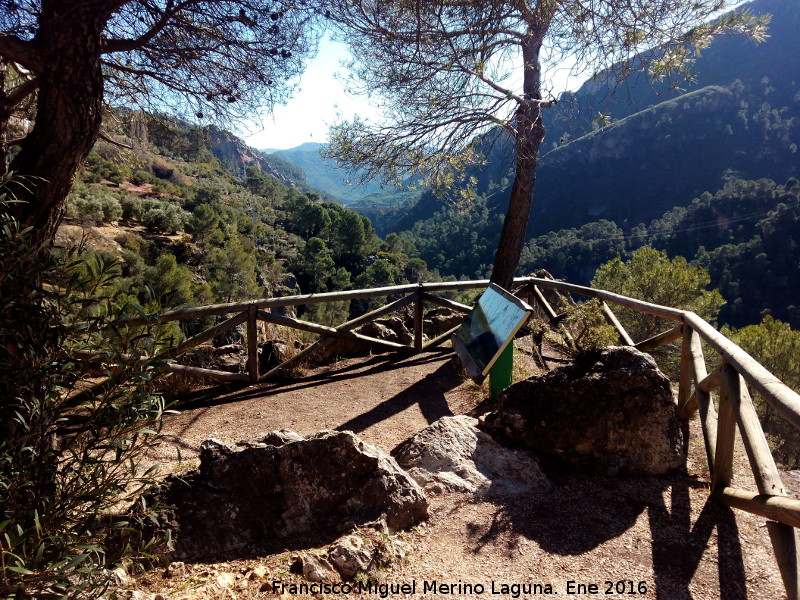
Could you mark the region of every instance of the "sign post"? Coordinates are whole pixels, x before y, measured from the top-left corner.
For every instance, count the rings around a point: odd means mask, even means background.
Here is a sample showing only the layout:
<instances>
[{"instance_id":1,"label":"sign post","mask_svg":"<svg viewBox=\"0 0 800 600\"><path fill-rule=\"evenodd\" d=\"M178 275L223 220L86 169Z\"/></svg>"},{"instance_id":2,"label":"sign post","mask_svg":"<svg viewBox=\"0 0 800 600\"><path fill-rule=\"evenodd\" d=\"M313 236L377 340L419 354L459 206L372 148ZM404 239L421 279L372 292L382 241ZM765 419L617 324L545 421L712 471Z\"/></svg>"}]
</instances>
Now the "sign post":
<instances>
[{"instance_id":1,"label":"sign post","mask_svg":"<svg viewBox=\"0 0 800 600\"><path fill-rule=\"evenodd\" d=\"M532 309L529 305L495 284L490 285L453 336L452 343L470 377L480 385L491 371L490 392L494 399L501 390L510 385L513 362L513 337L526 321Z\"/></svg>"},{"instance_id":2,"label":"sign post","mask_svg":"<svg viewBox=\"0 0 800 600\"><path fill-rule=\"evenodd\" d=\"M496 399L501 391L511 385L513 368L513 339L505 348L495 362L491 369L489 377L489 383L490 397L492 400Z\"/></svg>"}]
</instances>

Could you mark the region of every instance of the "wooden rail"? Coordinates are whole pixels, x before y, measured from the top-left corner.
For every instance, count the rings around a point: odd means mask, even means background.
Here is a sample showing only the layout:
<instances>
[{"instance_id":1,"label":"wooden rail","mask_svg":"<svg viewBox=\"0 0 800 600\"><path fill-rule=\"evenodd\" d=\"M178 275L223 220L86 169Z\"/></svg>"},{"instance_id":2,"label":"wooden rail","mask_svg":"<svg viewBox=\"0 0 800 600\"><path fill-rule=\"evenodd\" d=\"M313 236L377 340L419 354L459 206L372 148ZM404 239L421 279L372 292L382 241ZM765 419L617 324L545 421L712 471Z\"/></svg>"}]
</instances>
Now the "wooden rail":
<instances>
[{"instance_id":1,"label":"wooden rail","mask_svg":"<svg viewBox=\"0 0 800 600\"><path fill-rule=\"evenodd\" d=\"M727 505L765 518L787 595L790 600L800 600L800 566L796 528L800 525L800 501L787 496L748 391L749 384L785 419L800 430L800 397L745 352L693 312L666 307L604 291L545 278L524 277L513 280L516 292L540 307L553 327L561 327L568 344L575 344L563 325L563 318L545 297L542 290L563 294L571 302L570 293L597 299L608 322L616 328L622 344L649 351L681 339L681 354L677 406L679 417L689 420L698 411L712 480L712 496ZM309 294L183 309L145 317L132 317L118 321L118 325L137 325L233 314L227 320L163 352L160 358L173 358L224 331L245 323L248 355L247 374L224 372L172 364L168 367L176 371L224 380L253 383L270 379L338 338L346 338L396 351L418 353L447 342L454 329L426 342L424 336L424 303L428 303L467 313L471 307L434 295L443 292L487 288L488 280L472 281L425 283L319 294ZM263 374L259 373L257 334L257 321L269 322L321 335L320 339L302 352ZM273 308L378 297L397 298L382 307L335 327L329 327L268 312ZM413 342L408 345L376 339L353 331L359 326L413 304ZM612 311L609 304L679 323L662 333L637 343L630 337ZM732 484L735 433L738 428L757 488L757 493L734 488ZM722 366L708 374L701 340L721 357ZM718 412L711 396L718 393Z\"/></svg>"}]
</instances>

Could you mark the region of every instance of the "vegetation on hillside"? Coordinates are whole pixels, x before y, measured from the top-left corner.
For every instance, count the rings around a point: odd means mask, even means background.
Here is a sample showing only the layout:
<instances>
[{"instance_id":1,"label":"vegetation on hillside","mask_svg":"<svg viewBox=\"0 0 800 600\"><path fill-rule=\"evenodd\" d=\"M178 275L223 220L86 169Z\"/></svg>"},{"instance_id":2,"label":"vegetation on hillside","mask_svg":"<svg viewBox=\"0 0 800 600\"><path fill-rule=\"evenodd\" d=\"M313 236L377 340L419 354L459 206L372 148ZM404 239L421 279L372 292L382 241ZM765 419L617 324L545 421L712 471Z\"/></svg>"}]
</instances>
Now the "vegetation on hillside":
<instances>
[{"instance_id":1,"label":"vegetation on hillside","mask_svg":"<svg viewBox=\"0 0 800 600\"><path fill-rule=\"evenodd\" d=\"M395 235L379 240L367 218L312 193L303 193L252 165L246 168L242 181L231 175L213 152L204 130L174 121L150 119L138 114L127 114L116 132L133 148L127 151L106 142L99 142L87 158L69 200L67 214L70 221L89 225L114 222L118 225L116 236L121 245L120 276L114 285L144 305L156 301L168 308L257 298L276 294L313 293L418 281L437 277L417 255L416 249ZM310 307L315 317L327 323L337 319L319 313L325 306ZM347 318L350 308L339 307L336 317Z\"/></svg>"},{"instance_id":2,"label":"vegetation on hillside","mask_svg":"<svg viewBox=\"0 0 800 600\"><path fill-rule=\"evenodd\" d=\"M94 598L107 587L111 571L119 562L147 559L151 542L130 535L155 507L142 505L133 508L145 488L153 483L153 473L142 457L157 442L166 403L155 391L159 362L152 358L158 349L175 342L172 327L112 327L110 323L129 311L143 310L118 293L115 280L119 273L114 260L95 256L83 260L71 252L47 254L37 251L32 235L6 212L6 199L0 193L0 285L2 290L19 289L20 294L0 294L0 335L5 342L0 357L0 395L0 504L3 513L0 522L0 598ZM23 260L37 265L41 279L33 288L27 279L21 280L13 262ZM79 356L103 355L106 360L80 361ZM95 385L98 377L108 378L104 385Z\"/></svg>"}]
</instances>

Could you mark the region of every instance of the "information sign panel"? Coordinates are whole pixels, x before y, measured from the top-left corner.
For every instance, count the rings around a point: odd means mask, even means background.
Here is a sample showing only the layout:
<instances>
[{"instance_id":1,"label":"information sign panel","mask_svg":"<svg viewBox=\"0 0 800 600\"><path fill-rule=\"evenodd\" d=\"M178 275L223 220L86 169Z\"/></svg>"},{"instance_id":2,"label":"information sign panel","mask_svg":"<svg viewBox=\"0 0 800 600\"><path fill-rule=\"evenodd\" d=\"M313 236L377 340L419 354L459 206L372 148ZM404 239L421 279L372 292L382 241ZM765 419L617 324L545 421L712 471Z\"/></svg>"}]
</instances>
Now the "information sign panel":
<instances>
[{"instance_id":1,"label":"information sign panel","mask_svg":"<svg viewBox=\"0 0 800 600\"><path fill-rule=\"evenodd\" d=\"M482 382L499 356L525 322L532 309L529 305L495 284L490 284L475 306L452 337L452 343L470 377L478 383Z\"/></svg>"}]
</instances>

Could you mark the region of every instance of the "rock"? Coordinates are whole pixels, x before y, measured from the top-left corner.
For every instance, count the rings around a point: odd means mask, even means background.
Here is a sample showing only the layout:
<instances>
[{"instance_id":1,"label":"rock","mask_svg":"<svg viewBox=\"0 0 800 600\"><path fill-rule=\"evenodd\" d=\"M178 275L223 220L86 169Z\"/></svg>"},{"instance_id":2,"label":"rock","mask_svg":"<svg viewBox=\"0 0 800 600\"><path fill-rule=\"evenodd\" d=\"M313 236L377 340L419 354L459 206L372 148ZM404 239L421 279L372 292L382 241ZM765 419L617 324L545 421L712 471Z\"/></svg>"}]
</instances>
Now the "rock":
<instances>
[{"instance_id":1,"label":"rock","mask_svg":"<svg viewBox=\"0 0 800 600\"><path fill-rule=\"evenodd\" d=\"M316 353L316 360L322 364L341 357L350 357L365 356L374 352L385 352L386 348L362 340L343 338L339 338L330 343ZM400 338L392 329L378 322L370 322L355 330L359 333L380 340L398 343Z\"/></svg>"},{"instance_id":2,"label":"rock","mask_svg":"<svg viewBox=\"0 0 800 600\"><path fill-rule=\"evenodd\" d=\"M259 368L261 373L265 373L274 367L282 363L290 357L290 348L288 344L279 340L268 340L260 345L259 354Z\"/></svg>"},{"instance_id":3,"label":"rock","mask_svg":"<svg viewBox=\"0 0 800 600\"><path fill-rule=\"evenodd\" d=\"M212 339L212 346L217 347L232 345L242 346L240 345L244 343L244 326L239 325L231 329L223 332L219 334ZM216 324L222 323L235 315L219 315L216 320Z\"/></svg>"},{"instance_id":4,"label":"rock","mask_svg":"<svg viewBox=\"0 0 800 600\"><path fill-rule=\"evenodd\" d=\"M397 334L391 329L382 323L376 321L372 321L364 325L356 330L364 335L375 338L380 340L398 343L399 339Z\"/></svg>"},{"instance_id":5,"label":"rock","mask_svg":"<svg viewBox=\"0 0 800 600\"><path fill-rule=\"evenodd\" d=\"M268 548L282 548L289 539L294 544L303 537L312 538L315 543L331 541L352 527L372 522L384 515L391 531L408 528L427 516L427 501L423 492L392 458L374 446L366 444L350 432L325 431L302 439L291 432L282 431L262 436L259 442L237 451L216 440L208 440L201 445L199 470L168 478L154 496L165 505L175 507L166 512L167 525L172 529L174 541L170 559L200 561L251 555ZM273 437L277 445L262 443Z\"/></svg>"},{"instance_id":6,"label":"rock","mask_svg":"<svg viewBox=\"0 0 800 600\"><path fill-rule=\"evenodd\" d=\"M478 429L478 420L467 416L443 417L399 445L391 452L400 465L428 492L455 491L466 492L479 495L542 492L550 490L551 485L534 458L528 453L502 446L488 434Z\"/></svg>"},{"instance_id":7,"label":"rock","mask_svg":"<svg viewBox=\"0 0 800 600\"><path fill-rule=\"evenodd\" d=\"M177 578L182 577L186 575L186 567L184 562L171 562L167 567L164 573L165 577L172 578Z\"/></svg>"},{"instance_id":8,"label":"rock","mask_svg":"<svg viewBox=\"0 0 800 600\"><path fill-rule=\"evenodd\" d=\"M117 567L111 571L111 581L114 586L120 588L130 587L133 581L127 572L123 567Z\"/></svg>"},{"instance_id":9,"label":"rock","mask_svg":"<svg viewBox=\"0 0 800 600\"><path fill-rule=\"evenodd\" d=\"M216 368L223 371L237 373L243 371L246 363L246 358L237 354L227 354L219 356L216 360Z\"/></svg>"},{"instance_id":10,"label":"rock","mask_svg":"<svg viewBox=\"0 0 800 600\"><path fill-rule=\"evenodd\" d=\"M285 429L279 430L259 435L252 441L261 444L275 446L281 446L296 441L301 441L305 439L304 437L291 430Z\"/></svg>"},{"instance_id":11,"label":"rock","mask_svg":"<svg viewBox=\"0 0 800 600\"><path fill-rule=\"evenodd\" d=\"M413 344L413 334L409 328L409 324L413 328L413 322L408 324L402 316L397 315L389 318L379 319L374 322L385 327L394 333L394 339L389 340L408 345Z\"/></svg>"},{"instance_id":12,"label":"rock","mask_svg":"<svg viewBox=\"0 0 800 600\"><path fill-rule=\"evenodd\" d=\"M338 575L329 561L325 558L309 553L305 553L301 556L302 566L302 573L304 578L310 582L331 581L338 580Z\"/></svg>"},{"instance_id":13,"label":"rock","mask_svg":"<svg viewBox=\"0 0 800 600\"><path fill-rule=\"evenodd\" d=\"M446 332L460 324L464 318L464 314L455 311L448 308L437 308L426 312L424 318L423 325L423 329L426 335L431 338L437 336Z\"/></svg>"},{"instance_id":14,"label":"rock","mask_svg":"<svg viewBox=\"0 0 800 600\"><path fill-rule=\"evenodd\" d=\"M341 538L329 548L328 556L331 562L344 578L349 579L354 577L360 572L368 572L372 566L376 550L373 541L360 535L352 534Z\"/></svg>"},{"instance_id":15,"label":"rock","mask_svg":"<svg viewBox=\"0 0 800 600\"><path fill-rule=\"evenodd\" d=\"M684 439L669 381L650 356L628 347L612 347L604 350L592 360L566 366L512 385L501 394L499 409L485 418L484 425L486 429L503 435L526 448L556 458L565 463L592 471L607 474L662 475L684 465Z\"/></svg>"},{"instance_id":16,"label":"rock","mask_svg":"<svg viewBox=\"0 0 800 600\"><path fill-rule=\"evenodd\" d=\"M266 567L262 565L258 565L249 572L247 576L248 580L263 580L268 577L269 572Z\"/></svg>"}]
</instances>

